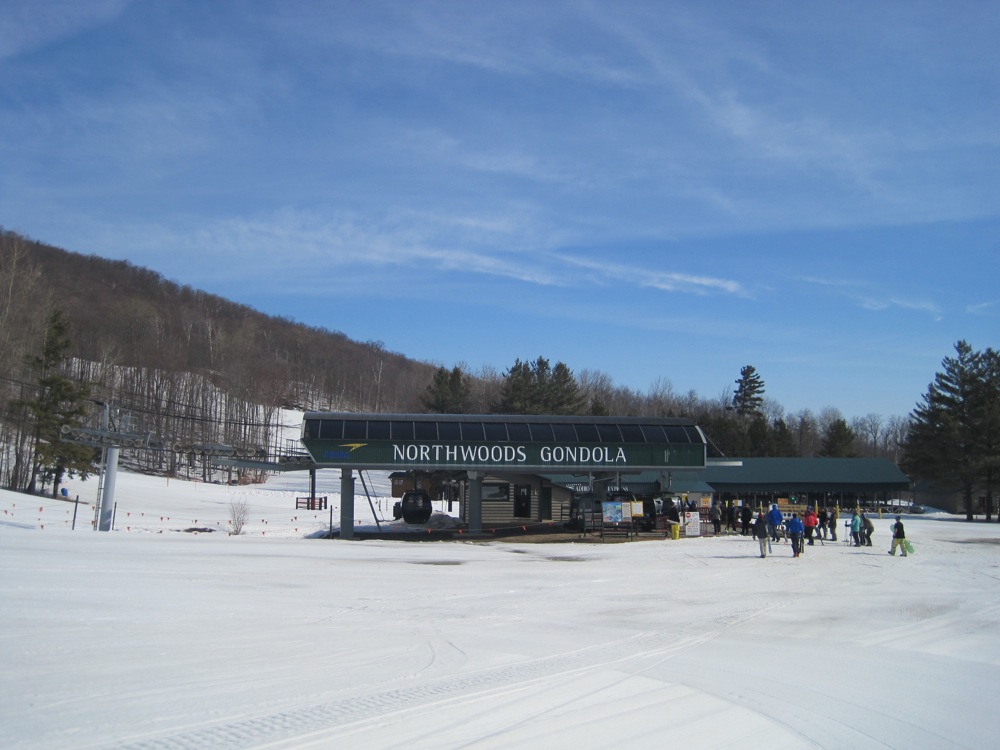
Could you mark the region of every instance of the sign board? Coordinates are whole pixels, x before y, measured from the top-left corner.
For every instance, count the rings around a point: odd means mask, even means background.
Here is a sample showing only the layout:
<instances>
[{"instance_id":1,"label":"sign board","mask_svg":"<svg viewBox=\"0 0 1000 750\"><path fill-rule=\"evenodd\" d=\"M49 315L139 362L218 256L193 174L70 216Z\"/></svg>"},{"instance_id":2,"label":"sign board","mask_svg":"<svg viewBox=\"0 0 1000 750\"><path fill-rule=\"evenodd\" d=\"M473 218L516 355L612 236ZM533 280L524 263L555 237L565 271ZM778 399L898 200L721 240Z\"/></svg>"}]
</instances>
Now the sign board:
<instances>
[{"instance_id":1,"label":"sign board","mask_svg":"<svg viewBox=\"0 0 1000 750\"><path fill-rule=\"evenodd\" d=\"M686 536L700 536L700 513L696 511L686 511L684 514L684 522L686 526Z\"/></svg>"},{"instance_id":2,"label":"sign board","mask_svg":"<svg viewBox=\"0 0 1000 750\"><path fill-rule=\"evenodd\" d=\"M302 443L317 465L350 466L361 468L402 469L510 469L554 472L569 469L640 471L652 468L700 468L705 466L705 444L615 444L607 445L577 444L568 445L524 443L483 444L407 441L356 441L303 438Z\"/></svg>"}]
</instances>

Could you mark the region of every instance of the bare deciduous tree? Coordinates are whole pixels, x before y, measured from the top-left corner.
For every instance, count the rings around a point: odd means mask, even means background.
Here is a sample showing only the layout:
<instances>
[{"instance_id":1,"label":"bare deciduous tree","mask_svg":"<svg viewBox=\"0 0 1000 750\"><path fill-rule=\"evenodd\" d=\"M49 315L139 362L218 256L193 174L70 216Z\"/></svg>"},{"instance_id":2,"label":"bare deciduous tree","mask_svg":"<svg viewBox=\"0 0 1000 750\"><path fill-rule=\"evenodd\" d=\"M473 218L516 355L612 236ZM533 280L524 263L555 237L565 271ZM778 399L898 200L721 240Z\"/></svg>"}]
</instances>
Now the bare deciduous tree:
<instances>
[{"instance_id":1,"label":"bare deciduous tree","mask_svg":"<svg viewBox=\"0 0 1000 750\"><path fill-rule=\"evenodd\" d=\"M245 498L235 498L230 501L229 510L230 535L240 535L249 517L249 505Z\"/></svg>"}]
</instances>

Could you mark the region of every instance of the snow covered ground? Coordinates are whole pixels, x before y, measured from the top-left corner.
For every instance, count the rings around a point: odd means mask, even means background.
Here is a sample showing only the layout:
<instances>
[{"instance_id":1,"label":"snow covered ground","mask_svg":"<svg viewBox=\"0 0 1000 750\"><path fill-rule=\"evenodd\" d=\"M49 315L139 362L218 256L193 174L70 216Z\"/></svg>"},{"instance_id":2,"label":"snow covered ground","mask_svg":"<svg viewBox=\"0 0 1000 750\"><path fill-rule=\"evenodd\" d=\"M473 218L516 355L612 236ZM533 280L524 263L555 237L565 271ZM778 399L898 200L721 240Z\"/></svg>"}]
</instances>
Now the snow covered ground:
<instances>
[{"instance_id":1,"label":"snow covered ground","mask_svg":"<svg viewBox=\"0 0 1000 750\"><path fill-rule=\"evenodd\" d=\"M830 541L793 560L784 544L762 561L754 542L740 537L601 543L331 541L306 538L328 527L331 513L295 511L294 497L307 495L306 475L282 475L259 487L233 487L119 474L115 532L91 532L93 509L80 506L76 531L70 531L73 504L0 491L0 748L611 748L985 748L995 746L1000 665L1000 525L957 521L943 516L903 518L917 553L905 560L887 555L890 520L876 520L875 547L860 550ZM226 535L231 500L246 500L252 510L243 536ZM339 472L320 472L320 494L328 495L338 524ZM374 475L376 513L392 518L386 477ZM97 483L69 482L70 494L93 504ZM370 524L372 514L359 482L356 518Z\"/></svg>"}]
</instances>

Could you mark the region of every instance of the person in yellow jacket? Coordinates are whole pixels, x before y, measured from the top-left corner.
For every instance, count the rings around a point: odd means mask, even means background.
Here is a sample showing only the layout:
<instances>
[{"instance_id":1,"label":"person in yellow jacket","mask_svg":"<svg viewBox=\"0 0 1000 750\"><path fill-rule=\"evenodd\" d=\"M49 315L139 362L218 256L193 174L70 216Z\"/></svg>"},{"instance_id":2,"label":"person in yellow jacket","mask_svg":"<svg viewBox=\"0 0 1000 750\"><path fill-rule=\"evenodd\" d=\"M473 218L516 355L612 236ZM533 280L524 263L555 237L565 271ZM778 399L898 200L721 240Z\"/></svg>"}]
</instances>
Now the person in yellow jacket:
<instances>
[{"instance_id":1,"label":"person in yellow jacket","mask_svg":"<svg viewBox=\"0 0 1000 750\"><path fill-rule=\"evenodd\" d=\"M905 531L900 516L895 516L895 522L892 527L893 536L891 549L889 551L889 555L895 555L897 547L901 548L901 557L907 556L907 549Z\"/></svg>"}]
</instances>

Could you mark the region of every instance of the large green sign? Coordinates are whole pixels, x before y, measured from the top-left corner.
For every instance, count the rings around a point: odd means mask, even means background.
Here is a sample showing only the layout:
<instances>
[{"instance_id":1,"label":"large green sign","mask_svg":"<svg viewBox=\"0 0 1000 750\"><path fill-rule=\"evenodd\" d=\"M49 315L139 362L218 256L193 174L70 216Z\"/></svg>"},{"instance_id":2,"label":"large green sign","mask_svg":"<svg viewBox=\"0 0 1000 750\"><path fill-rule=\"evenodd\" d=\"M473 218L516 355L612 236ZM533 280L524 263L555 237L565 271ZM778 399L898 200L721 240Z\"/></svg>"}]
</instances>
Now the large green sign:
<instances>
[{"instance_id":1,"label":"large green sign","mask_svg":"<svg viewBox=\"0 0 1000 750\"><path fill-rule=\"evenodd\" d=\"M494 469L547 471L572 469L593 470L651 470L665 468L703 468L705 464L705 444L575 444L569 445L526 443L461 443L406 441L358 441L313 439L305 438L302 442L316 463L320 465L396 470L423 469L482 470Z\"/></svg>"}]
</instances>

